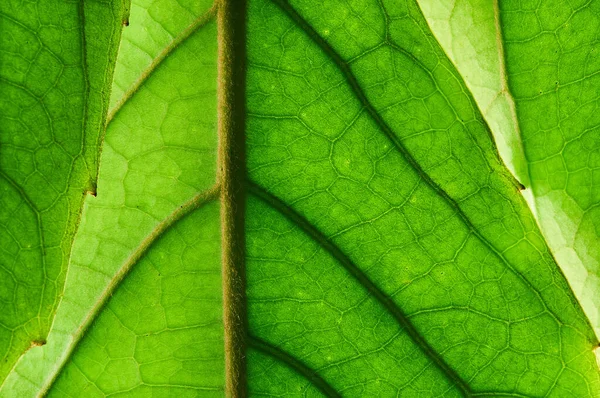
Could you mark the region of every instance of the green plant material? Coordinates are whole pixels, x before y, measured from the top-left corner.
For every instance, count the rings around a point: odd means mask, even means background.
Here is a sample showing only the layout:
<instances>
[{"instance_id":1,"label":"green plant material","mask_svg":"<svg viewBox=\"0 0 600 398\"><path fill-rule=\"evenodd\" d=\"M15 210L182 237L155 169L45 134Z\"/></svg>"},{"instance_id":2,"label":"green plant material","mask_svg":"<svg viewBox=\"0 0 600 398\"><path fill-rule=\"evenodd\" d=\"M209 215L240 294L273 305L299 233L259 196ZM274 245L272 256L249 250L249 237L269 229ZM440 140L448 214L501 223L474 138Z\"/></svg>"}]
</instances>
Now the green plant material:
<instances>
[{"instance_id":1,"label":"green plant material","mask_svg":"<svg viewBox=\"0 0 600 398\"><path fill-rule=\"evenodd\" d=\"M0 5L0 185L0 356L0 383L4 379L17 360L26 349L44 344L62 291L70 252L85 193L95 193L99 148L123 19L127 18L128 9L124 1L116 0L108 3L96 0L73 2L4 0Z\"/></svg>"},{"instance_id":2,"label":"green plant material","mask_svg":"<svg viewBox=\"0 0 600 398\"><path fill-rule=\"evenodd\" d=\"M132 0L130 26L125 29L117 62L96 197L87 196L72 252L63 295L45 345L27 350L1 386L0 396L211 396L277 395L294 396L512 396L599 397L600 374L593 351L599 344L593 329L550 252L516 180L502 162L484 117L494 118L494 112L480 112L481 96L472 95L451 60L464 67L441 49L415 1L318 1L249 0L247 9L245 137L240 137L239 108L226 107L242 87L231 84L237 65L227 65L232 59L229 28L217 24L231 16L222 10L244 11L243 3L230 2L227 9L194 0ZM234 323L223 306L238 299L248 310ZM245 139L247 160L227 157L236 151L222 143ZM245 208L244 230L221 221ZM245 272L246 289L225 282L233 270ZM237 385L226 387L233 369L247 369ZM505 149L519 146L511 123ZM238 364L235 351L247 346L246 363ZM508 159L515 174L528 165ZM245 262L231 254L245 244ZM520 77L524 89L538 84ZM236 260L222 269L221 258ZM246 181L229 179L238 172Z\"/></svg>"},{"instance_id":3,"label":"green plant material","mask_svg":"<svg viewBox=\"0 0 600 398\"><path fill-rule=\"evenodd\" d=\"M502 156L528 190L524 192L532 210L538 219L549 246L596 331L600 333L600 250L600 215L597 209L600 199L599 178L600 158L600 143L598 107L599 64L597 60L600 6L594 2L584 4L545 0L539 7L516 7L509 2L491 5L487 1L459 0L451 4L437 1L419 0L434 33L461 73L474 95L500 146Z\"/></svg>"}]
</instances>

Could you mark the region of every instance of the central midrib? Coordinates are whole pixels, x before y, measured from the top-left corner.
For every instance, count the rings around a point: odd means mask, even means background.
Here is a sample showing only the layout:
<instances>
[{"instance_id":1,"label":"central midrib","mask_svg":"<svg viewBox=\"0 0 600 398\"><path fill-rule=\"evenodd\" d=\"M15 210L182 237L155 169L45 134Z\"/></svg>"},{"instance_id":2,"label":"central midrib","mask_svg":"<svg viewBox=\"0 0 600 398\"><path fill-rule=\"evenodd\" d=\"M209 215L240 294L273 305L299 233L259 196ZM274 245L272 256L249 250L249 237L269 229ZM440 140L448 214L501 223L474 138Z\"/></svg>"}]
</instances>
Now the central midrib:
<instances>
[{"instance_id":1,"label":"central midrib","mask_svg":"<svg viewBox=\"0 0 600 398\"><path fill-rule=\"evenodd\" d=\"M224 341L225 361L225 387L227 396L233 398L247 397L247 367L246 358L248 325L246 297L245 236L244 228L246 159L245 155L246 79L246 19L247 7L246 0L221 0L218 4L217 18L218 44L218 89L217 123L218 141L218 179L222 183L221 200L221 221Z\"/></svg>"},{"instance_id":2,"label":"central midrib","mask_svg":"<svg viewBox=\"0 0 600 398\"><path fill-rule=\"evenodd\" d=\"M246 103L245 93L246 63L246 31L245 27L247 6L245 0L222 0L218 7L217 16L219 49L218 68L218 119L219 155L218 180L222 183L221 198L222 262L225 353L225 388L227 397L239 398L248 396L247 365L247 349L249 345L273 356L304 376L328 395L335 396L331 387L314 372L292 356L274 347L280 355L274 355L273 350L265 350L259 339L248 335L248 320L246 296L246 265L244 215L247 189L273 206L313 238L326 250L335 257L354 278L387 309L420 349L447 378L466 396L471 396L471 389L462 379L428 343L391 299L384 293L343 253L317 230L288 206L246 179L245 135ZM283 9L288 3L276 1Z\"/></svg>"},{"instance_id":3,"label":"central midrib","mask_svg":"<svg viewBox=\"0 0 600 398\"><path fill-rule=\"evenodd\" d=\"M225 380L226 396L236 398L248 396L246 354L248 343L259 350L262 345L256 343L256 337L249 341L246 295L246 283L244 213L247 189L276 208L319 243L322 247L334 256L354 278L387 309L420 349L447 378L466 396L471 396L471 389L462 379L428 343L391 299L384 293L341 251L292 209L246 179L245 133L246 105L245 93L246 63L246 0L222 0L218 8L217 15L219 50L218 66L219 74L218 94L219 180L222 185L221 198L223 297L226 371ZM306 377L307 373L302 371L303 367L292 355L284 354L292 360L291 367ZM284 1L274 0L287 14L296 12ZM311 382L321 385L322 378L309 378Z\"/></svg>"}]
</instances>

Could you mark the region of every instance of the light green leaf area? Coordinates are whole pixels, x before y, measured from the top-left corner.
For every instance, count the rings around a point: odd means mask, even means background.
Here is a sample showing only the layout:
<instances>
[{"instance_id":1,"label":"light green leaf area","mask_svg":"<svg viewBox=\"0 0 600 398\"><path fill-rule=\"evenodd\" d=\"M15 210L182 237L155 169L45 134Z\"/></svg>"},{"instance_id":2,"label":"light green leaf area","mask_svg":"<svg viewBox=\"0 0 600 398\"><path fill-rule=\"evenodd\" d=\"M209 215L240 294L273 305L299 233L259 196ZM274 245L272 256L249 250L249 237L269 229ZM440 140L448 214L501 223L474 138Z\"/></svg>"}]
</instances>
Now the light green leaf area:
<instances>
[{"instance_id":1,"label":"light green leaf area","mask_svg":"<svg viewBox=\"0 0 600 398\"><path fill-rule=\"evenodd\" d=\"M85 193L94 193L99 143L108 102L114 62L121 32L121 19L126 17L128 11L123 1L104 2L93 0L84 3L47 1L29 2L6 0L0 4L0 219L0 368L0 383L4 379L19 357L29 348L44 344L63 288L67 264Z\"/></svg>"},{"instance_id":2,"label":"light green leaf area","mask_svg":"<svg viewBox=\"0 0 600 398\"><path fill-rule=\"evenodd\" d=\"M538 7L536 2L517 3L510 1L501 1L493 7L487 1L463 0L452 2L419 0L432 29L470 87L498 142L513 141L512 153L522 153L523 157L511 155L510 149L501 154L509 166L520 170L515 174L528 189L524 191L552 251L597 333L600 329L600 250L600 214L597 209L600 202L600 140L598 108L599 63L598 52L600 21L600 7L597 2L579 2L545 1Z\"/></svg>"},{"instance_id":3,"label":"light green leaf area","mask_svg":"<svg viewBox=\"0 0 600 398\"><path fill-rule=\"evenodd\" d=\"M112 110L103 147L97 197L87 197L73 251L63 297L45 346L30 350L4 384L2 392L4 396L33 396L48 383L67 362L77 367L75 358L71 359L73 348L87 331L82 325L97 320L97 331L102 337L85 339L80 349L97 340L106 361L89 360L79 377L93 377L93 372L104 372L103 382L91 389L78 382L82 389L74 397L103 391L107 394L147 382L158 385L169 384L152 377L161 374L164 379L171 376L164 366L174 369L183 366L190 372L179 383L186 386L192 379L210 390L213 386L209 376L217 366L223 368L220 277L219 257L220 253L218 207L213 203L202 207L202 216L194 213L181 222L168 228L165 218L198 193L211 189L215 182L216 152L216 69L216 28L209 18L197 18L209 9L190 0L190 15L162 16L168 20L155 22L159 26L173 24L172 19L178 19L171 40L164 42L163 62L143 64L145 79L130 89L129 99L118 111ZM129 73L123 65L140 55L132 50L125 52L121 49L114 80L125 81L121 74ZM151 29L146 40L135 29L123 31L123 43L133 40L152 43ZM141 24L145 15L142 5L133 3L129 24ZM172 41L182 32L189 36L183 45ZM120 286L119 281L131 267L135 269ZM163 233L164 237L149 249L147 245ZM205 78L197 82L197 70L203 70ZM176 341L176 346L161 348L164 342ZM114 293L113 299L105 308L100 305ZM138 370L136 360L149 364ZM155 58L160 56L161 48L150 53ZM113 341L113 346L106 346L102 341ZM131 372L132 365L137 373L135 378ZM165 355L169 349L170 365Z\"/></svg>"},{"instance_id":4,"label":"light green leaf area","mask_svg":"<svg viewBox=\"0 0 600 398\"><path fill-rule=\"evenodd\" d=\"M500 154L507 166L522 184L529 187L529 176L526 162L513 98L509 90L504 57L504 42L501 32L501 24L497 1L473 0L439 1L419 0L418 3L430 27L449 58L455 64L474 97L493 134ZM529 195L530 191L524 191L523 195Z\"/></svg>"},{"instance_id":5,"label":"light green leaf area","mask_svg":"<svg viewBox=\"0 0 600 398\"><path fill-rule=\"evenodd\" d=\"M598 344L594 331L553 258L514 177L502 161L482 112L448 55L441 49L415 0L312 1L249 0L247 14L246 141L246 202L233 204L245 208L246 284L247 309L247 375L249 396L381 396L426 397L449 396L598 397L600 390L600 375L593 351ZM85 396L186 397L225 396L227 352L223 349L228 326L223 320L221 252L231 237L222 237L221 207L231 205L220 195L222 170L217 125L217 99L225 84L217 84L217 46L224 43L213 17L223 9L194 1L134 1L119 52L96 197L87 196L62 298L46 345L28 350L2 385L0 396Z\"/></svg>"}]
</instances>

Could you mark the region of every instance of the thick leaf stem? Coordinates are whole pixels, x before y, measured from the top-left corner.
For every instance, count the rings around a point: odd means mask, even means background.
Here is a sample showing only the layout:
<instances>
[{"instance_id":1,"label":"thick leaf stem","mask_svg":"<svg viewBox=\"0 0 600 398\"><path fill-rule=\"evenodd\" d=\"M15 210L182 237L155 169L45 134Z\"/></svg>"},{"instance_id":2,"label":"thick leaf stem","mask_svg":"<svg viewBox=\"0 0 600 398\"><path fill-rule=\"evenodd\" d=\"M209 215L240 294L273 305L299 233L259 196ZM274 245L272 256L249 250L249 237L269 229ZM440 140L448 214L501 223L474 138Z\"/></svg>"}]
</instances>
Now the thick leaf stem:
<instances>
[{"instance_id":1,"label":"thick leaf stem","mask_svg":"<svg viewBox=\"0 0 600 398\"><path fill-rule=\"evenodd\" d=\"M218 100L219 176L222 186L221 197L223 290L224 300L224 328L226 380L226 394L230 397L243 397L247 396L246 379L247 314L246 307L245 247L244 222L245 199L245 73L246 51L245 47L246 21L246 0L221 0L217 14L218 24Z\"/></svg>"}]
</instances>

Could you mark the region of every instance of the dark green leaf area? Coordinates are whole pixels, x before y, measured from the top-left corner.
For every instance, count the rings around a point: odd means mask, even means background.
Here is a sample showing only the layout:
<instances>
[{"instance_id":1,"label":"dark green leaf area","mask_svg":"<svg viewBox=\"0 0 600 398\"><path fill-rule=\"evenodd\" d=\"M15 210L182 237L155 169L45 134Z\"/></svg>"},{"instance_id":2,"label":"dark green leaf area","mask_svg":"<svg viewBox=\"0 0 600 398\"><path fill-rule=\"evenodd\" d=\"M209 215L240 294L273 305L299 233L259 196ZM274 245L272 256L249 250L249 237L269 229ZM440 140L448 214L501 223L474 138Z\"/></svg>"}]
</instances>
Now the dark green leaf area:
<instances>
[{"instance_id":1,"label":"dark green leaf area","mask_svg":"<svg viewBox=\"0 0 600 398\"><path fill-rule=\"evenodd\" d=\"M248 150L251 200L248 205L248 270L250 334L282 350L318 375L342 395L402 394L406 396L431 396L502 392L522 396L565 395L593 396L600 386L593 352L594 334L553 260L516 185L499 160L490 135L460 77L432 38L415 2L366 2L361 6L338 2L272 2L253 0L249 9ZM265 366L259 356L251 356L250 368L261 369ZM251 379L250 389L266 389L264 381Z\"/></svg>"},{"instance_id":2,"label":"dark green leaf area","mask_svg":"<svg viewBox=\"0 0 600 398\"><path fill-rule=\"evenodd\" d=\"M66 274L66 267L85 192L94 192L99 139L110 88L113 67L121 26L119 19L126 11L122 0L109 2L90 0L84 3L44 0L33 2L7 0L0 3L0 174L0 334L0 383L4 379L19 357L31 347L44 344L59 300ZM95 40L87 46L91 35Z\"/></svg>"},{"instance_id":3,"label":"dark green leaf area","mask_svg":"<svg viewBox=\"0 0 600 398\"><path fill-rule=\"evenodd\" d=\"M0 364L0 375L5 375L19 355L35 340L44 338L49 325L57 291L60 287L59 278L68 248L61 245L69 219L69 211L77 211L77 206L70 206L74 191L68 192L71 172L77 173L81 187L81 165L83 110L85 87L80 40L81 35L76 4L57 4L57 13L45 14L44 9L50 4L40 4L40 9L25 7L27 13L15 2L2 3L0 15L3 39L1 48L0 89L2 96L0 103L0 252L0 297L3 309L0 313L0 357L5 359ZM80 189L76 199L81 200L84 192Z\"/></svg>"}]
</instances>

